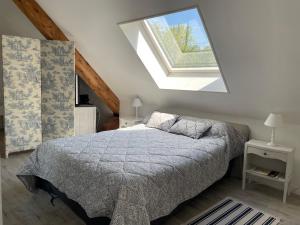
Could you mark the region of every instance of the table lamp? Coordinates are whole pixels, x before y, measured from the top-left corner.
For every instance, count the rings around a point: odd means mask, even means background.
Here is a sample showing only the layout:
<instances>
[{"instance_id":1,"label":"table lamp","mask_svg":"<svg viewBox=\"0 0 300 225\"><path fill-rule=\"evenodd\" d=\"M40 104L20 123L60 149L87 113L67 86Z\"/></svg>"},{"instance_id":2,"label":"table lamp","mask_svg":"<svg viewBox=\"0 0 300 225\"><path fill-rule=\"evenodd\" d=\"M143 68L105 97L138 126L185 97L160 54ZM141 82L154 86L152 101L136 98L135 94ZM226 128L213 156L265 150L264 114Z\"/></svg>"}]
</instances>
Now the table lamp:
<instances>
[{"instance_id":1,"label":"table lamp","mask_svg":"<svg viewBox=\"0 0 300 225\"><path fill-rule=\"evenodd\" d=\"M139 97L135 97L132 103L132 106L135 107L136 120L137 122L139 117L138 116L138 108L142 106L143 104L140 98Z\"/></svg>"},{"instance_id":2,"label":"table lamp","mask_svg":"<svg viewBox=\"0 0 300 225\"><path fill-rule=\"evenodd\" d=\"M271 141L267 144L271 146L276 146L275 141L275 128L282 126L283 122L282 115L280 114L272 113L271 112L264 123L264 125L272 128Z\"/></svg>"}]
</instances>

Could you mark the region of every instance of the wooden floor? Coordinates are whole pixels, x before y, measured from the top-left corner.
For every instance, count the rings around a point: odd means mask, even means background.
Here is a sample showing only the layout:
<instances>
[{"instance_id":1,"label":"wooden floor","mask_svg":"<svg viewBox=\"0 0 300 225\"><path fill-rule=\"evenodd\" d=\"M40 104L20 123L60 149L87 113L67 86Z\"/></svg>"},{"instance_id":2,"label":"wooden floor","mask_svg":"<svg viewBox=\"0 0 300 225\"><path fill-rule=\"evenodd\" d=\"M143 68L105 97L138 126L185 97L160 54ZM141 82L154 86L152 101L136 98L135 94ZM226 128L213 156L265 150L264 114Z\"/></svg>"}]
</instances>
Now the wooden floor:
<instances>
[{"instance_id":1,"label":"wooden floor","mask_svg":"<svg viewBox=\"0 0 300 225\"><path fill-rule=\"evenodd\" d=\"M28 156L28 153L9 156L9 159L1 159L2 173L3 209L4 225L84 225L84 223L74 215L72 211L61 202L57 200L54 208L49 202L50 198L47 194L41 191L36 194L32 194L26 191L24 187L19 180L15 176L24 159ZM224 178L194 199L187 202L180 206L168 217L161 223L164 225L178 225L187 222L188 220L224 198L230 196L240 200L282 219L280 224L289 225L293 225L300 224L300 196L291 195L288 199L288 203L284 205L281 201L282 192L257 184L251 184L246 191L241 191L241 181L233 178Z\"/></svg>"}]
</instances>

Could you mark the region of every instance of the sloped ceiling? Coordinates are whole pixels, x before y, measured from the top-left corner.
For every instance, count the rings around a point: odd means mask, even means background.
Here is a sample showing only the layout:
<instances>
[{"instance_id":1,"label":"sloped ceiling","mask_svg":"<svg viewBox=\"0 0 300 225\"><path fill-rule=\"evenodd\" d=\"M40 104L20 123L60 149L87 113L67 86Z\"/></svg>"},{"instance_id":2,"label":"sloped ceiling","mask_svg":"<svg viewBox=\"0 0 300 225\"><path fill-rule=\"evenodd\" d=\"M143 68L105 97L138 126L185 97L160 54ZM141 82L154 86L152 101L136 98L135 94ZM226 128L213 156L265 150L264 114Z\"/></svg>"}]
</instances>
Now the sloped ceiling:
<instances>
[{"instance_id":1,"label":"sloped ceiling","mask_svg":"<svg viewBox=\"0 0 300 225\"><path fill-rule=\"evenodd\" d=\"M184 107L194 110L223 114L229 114L261 119L272 111L284 113L288 121L300 123L300 76L298 67L300 63L300 49L299 45L300 35L299 17L300 5L299 0L200 0L66 0L38 0L39 3L53 20L58 24L69 38L75 41L77 46L84 56L118 96L121 101L121 110L126 111L127 103L134 96L139 95L146 105L165 108ZM137 19L175 10L186 8L197 4L202 12L223 71L230 93L226 94L201 92L193 92L158 89L155 83L137 56L119 27L118 23ZM10 0L0 0L0 34L12 34L39 38L41 36L18 10Z\"/></svg>"}]
</instances>

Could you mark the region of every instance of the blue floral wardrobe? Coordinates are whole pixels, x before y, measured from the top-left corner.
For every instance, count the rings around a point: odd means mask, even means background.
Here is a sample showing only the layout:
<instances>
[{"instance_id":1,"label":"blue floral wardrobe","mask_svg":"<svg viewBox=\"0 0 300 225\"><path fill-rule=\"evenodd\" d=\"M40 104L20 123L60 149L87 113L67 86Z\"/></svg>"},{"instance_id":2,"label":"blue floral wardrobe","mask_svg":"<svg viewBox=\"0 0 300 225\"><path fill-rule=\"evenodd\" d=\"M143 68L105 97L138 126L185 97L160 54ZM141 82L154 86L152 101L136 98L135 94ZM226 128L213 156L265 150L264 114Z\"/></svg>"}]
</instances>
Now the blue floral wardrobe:
<instances>
[{"instance_id":1,"label":"blue floral wardrobe","mask_svg":"<svg viewBox=\"0 0 300 225\"><path fill-rule=\"evenodd\" d=\"M52 139L74 135L74 118L75 96L75 50L73 42L52 41L10 36L2 35L2 58L3 89L4 124L5 146L5 157L10 153L33 149L43 142Z\"/></svg>"}]
</instances>

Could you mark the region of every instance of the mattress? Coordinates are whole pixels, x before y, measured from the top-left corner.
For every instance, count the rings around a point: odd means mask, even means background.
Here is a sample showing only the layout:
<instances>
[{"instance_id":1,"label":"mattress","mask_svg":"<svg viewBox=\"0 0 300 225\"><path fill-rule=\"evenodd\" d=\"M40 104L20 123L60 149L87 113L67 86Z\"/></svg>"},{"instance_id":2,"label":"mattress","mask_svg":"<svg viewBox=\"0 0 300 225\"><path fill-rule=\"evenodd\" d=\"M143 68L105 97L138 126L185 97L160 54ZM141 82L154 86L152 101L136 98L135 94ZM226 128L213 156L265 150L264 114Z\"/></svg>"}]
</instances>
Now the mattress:
<instances>
[{"instance_id":1,"label":"mattress","mask_svg":"<svg viewBox=\"0 0 300 225\"><path fill-rule=\"evenodd\" d=\"M246 137L228 124L219 123L214 125L214 132L200 139L193 139L185 136L173 134L156 129L148 128L143 124L132 127L82 136L51 140L40 145L30 156L20 171L17 176L21 179L29 191L37 191L36 178L38 177L48 181L69 198L77 202L83 207L90 218L97 217L111 217L111 225L149 225L151 221L169 214L179 204L197 195L219 179L223 177L227 170L230 159L242 154Z\"/></svg>"}]
</instances>

